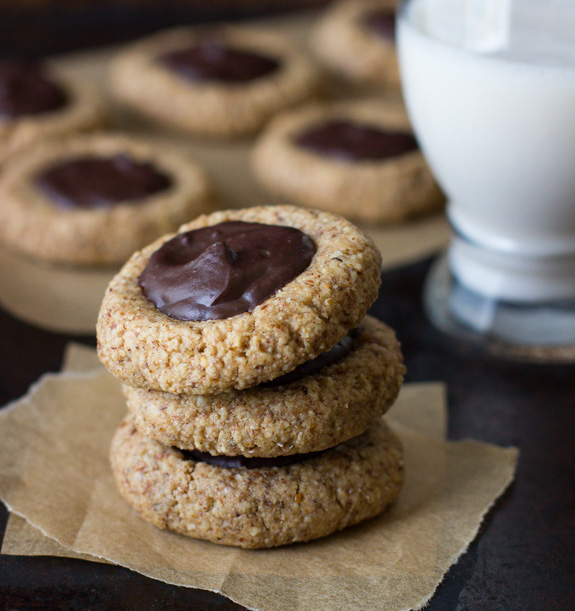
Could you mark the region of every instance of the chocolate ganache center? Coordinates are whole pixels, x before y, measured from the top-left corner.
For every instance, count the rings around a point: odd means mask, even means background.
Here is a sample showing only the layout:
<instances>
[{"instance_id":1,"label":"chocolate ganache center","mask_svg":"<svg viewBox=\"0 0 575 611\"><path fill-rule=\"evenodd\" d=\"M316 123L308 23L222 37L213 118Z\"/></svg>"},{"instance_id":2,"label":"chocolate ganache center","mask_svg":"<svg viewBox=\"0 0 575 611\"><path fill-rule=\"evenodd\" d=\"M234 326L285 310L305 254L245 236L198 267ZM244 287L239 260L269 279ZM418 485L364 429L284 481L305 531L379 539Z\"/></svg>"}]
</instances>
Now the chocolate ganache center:
<instances>
[{"instance_id":1,"label":"chocolate ganache center","mask_svg":"<svg viewBox=\"0 0 575 611\"><path fill-rule=\"evenodd\" d=\"M220 40L207 39L199 42L193 46L168 53L159 57L160 62L179 75L189 80L198 81L248 82L263 77L277 70L280 63L275 59L251 52L233 48Z\"/></svg>"},{"instance_id":2,"label":"chocolate ganache center","mask_svg":"<svg viewBox=\"0 0 575 611\"><path fill-rule=\"evenodd\" d=\"M408 132L390 131L344 119L333 119L311 126L295 136L295 141L300 147L321 155L344 161L380 160L398 156L417 149L416 139Z\"/></svg>"},{"instance_id":3,"label":"chocolate ganache center","mask_svg":"<svg viewBox=\"0 0 575 611\"><path fill-rule=\"evenodd\" d=\"M361 329L359 327L352 330L341 340L328 351L321 354L317 357L303 363L290 372L272 380L259 385L260 387L271 388L288 385L301 380L306 377L314 374L324 368L334 364L345 357L354 349L356 340L361 334Z\"/></svg>"},{"instance_id":4,"label":"chocolate ganache center","mask_svg":"<svg viewBox=\"0 0 575 611\"><path fill-rule=\"evenodd\" d=\"M227 468L244 468L253 469L260 468L283 467L287 466L320 456L324 452L321 451L273 457L250 457L238 456L212 455L206 452L202 452L195 450L179 450L182 454L184 459L199 462L203 462L215 466Z\"/></svg>"},{"instance_id":5,"label":"chocolate ganache center","mask_svg":"<svg viewBox=\"0 0 575 611\"><path fill-rule=\"evenodd\" d=\"M36 177L35 184L47 197L57 205L64 208L87 208L110 207L120 202L141 200L167 188L172 184L171 179L155 167L152 163L137 161L124 154L118 154L111 157L100 157L90 156L80 157L62 162L50 167Z\"/></svg>"},{"instance_id":6,"label":"chocolate ganache center","mask_svg":"<svg viewBox=\"0 0 575 611\"><path fill-rule=\"evenodd\" d=\"M18 60L5 60L0 63L0 117L9 118L18 117L22 115L33 115L56 110L64 106L68 100L65 93L59 86L48 79L39 64Z\"/></svg>"},{"instance_id":7,"label":"chocolate ganache center","mask_svg":"<svg viewBox=\"0 0 575 611\"><path fill-rule=\"evenodd\" d=\"M362 21L364 26L369 30L378 36L384 39L395 41L396 31L396 17L394 11L383 9L376 9L365 14Z\"/></svg>"},{"instance_id":8,"label":"chocolate ganache center","mask_svg":"<svg viewBox=\"0 0 575 611\"><path fill-rule=\"evenodd\" d=\"M200 321L228 318L254 309L305 270L311 262L316 251L315 243L300 230L290 227L231 221L179 234L167 242L152 254L138 281L145 297L167 316L181 321Z\"/></svg>"}]
</instances>

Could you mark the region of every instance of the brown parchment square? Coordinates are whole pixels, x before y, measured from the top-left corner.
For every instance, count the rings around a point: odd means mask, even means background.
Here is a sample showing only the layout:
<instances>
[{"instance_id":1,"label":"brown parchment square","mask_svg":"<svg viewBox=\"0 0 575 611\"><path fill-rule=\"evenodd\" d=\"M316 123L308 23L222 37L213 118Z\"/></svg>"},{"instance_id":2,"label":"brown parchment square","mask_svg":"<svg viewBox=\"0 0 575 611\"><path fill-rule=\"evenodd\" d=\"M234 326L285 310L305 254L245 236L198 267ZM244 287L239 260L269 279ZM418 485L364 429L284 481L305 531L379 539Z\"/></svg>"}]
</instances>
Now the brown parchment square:
<instances>
[{"instance_id":1,"label":"brown parchment square","mask_svg":"<svg viewBox=\"0 0 575 611\"><path fill-rule=\"evenodd\" d=\"M404 386L400 398L391 409L391 416L394 422L416 430L425 435L445 439L447 426L447 415L445 407L445 388L439 383L420 383ZM10 555L55 556L78 558L100 562L104 560L84 554L80 554L62 546L53 539L44 535L27 521L16 514L9 514L1 549L2 553ZM61 371L89 371L101 366L95 350L87 346L71 343L66 348Z\"/></svg>"},{"instance_id":2,"label":"brown parchment square","mask_svg":"<svg viewBox=\"0 0 575 611\"><path fill-rule=\"evenodd\" d=\"M446 442L440 439L445 428L441 418L443 389L434 385L415 385L414 395L400 400L397 419L391 412L388 419L403 439L406 462L406 482L397 504L378 518L319 541L270 550L248 551L219 546L161 531L143 522L116 492L107 461L108 445L115 427L126 411L117 382L100 369L44 376L28 395L0 414L0 495L10 510L22 516L48 536L77 553L100 557L169 583L218 591L249 608L270 610L361 609L417 609L429 599L450 564L456 560L476 534L483 515L512 479L518 452L472 441ZM426 423L425 408L431 401L441 404L433 435L409 427L410 417L414 423Z\"/></svg>"}]
</instances>

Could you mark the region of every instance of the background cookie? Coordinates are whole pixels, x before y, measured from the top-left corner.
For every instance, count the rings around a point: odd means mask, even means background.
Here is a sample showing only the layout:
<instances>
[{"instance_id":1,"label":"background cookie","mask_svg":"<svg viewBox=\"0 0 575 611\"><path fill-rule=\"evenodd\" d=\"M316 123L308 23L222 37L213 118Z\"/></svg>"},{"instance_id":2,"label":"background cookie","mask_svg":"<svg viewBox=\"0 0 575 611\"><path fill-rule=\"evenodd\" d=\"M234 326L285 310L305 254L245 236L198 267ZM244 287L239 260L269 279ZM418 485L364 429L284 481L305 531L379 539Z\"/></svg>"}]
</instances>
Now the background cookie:
<instances>
[{"instance_id":1,"label":"background cookie","mask_svg":"<svg viewBox=\"0 0 575 611\"><path fill-rule=\"evenodd\" d=\"M323 450L360 434L394 402L402 382L404 370L399 344L390 328L373 318L367 317L360 323L360 335L355 339L352 351L335 362L300 380L278 387L258 386L250 389L214 395L174 395L163 392L123 386L132 420L140 432L164 444L184 449L194 449L215 454L270 457Z\"/></svg>"},{"instance_id":2,"label":"background cookie","mask_svg":"<svg viewBox=\"0 0 575 611\"><path fill-rule=\"evenodd\" d=\"M232 136L256 132L272 116L279 111L309 98L317 93L320 83L320 72L306 55L276 33L220 25L213 28L183 28L162 32L140 42L120 53L112 65L111 80L113 92L122 101L155 121L192 133L209 136ZM234 65L226 74L226 80L206 78L206 64L211 64L213 59L224 56L227 47L246 53L254 54L276 64L269 72L251 80L239 80ZM173 60L167 62L163 59L196 48L201 43L209 46L194 55L202 58L202 71L174 70Z\"/></svg>"},{"instance_id":3,"label":"background cookie","mask_svg":"<svg viewBox=\"0 0 575 611\"><path fill-rule=\"evenodd\" d=\"M88 265L122 263L137 249L199 214L214 209L214 198L211 183L205 172L186 156L158 143L126 136L99 133L91 135L75 136L59 142L47 141L14 157L6 166L0 178L0 237L13 248L23 253L52 262ZM48 172L79 160L85 164L100 160L111 160L113 168L119 166L120 187L125 171L140 174L148 169L160 181L158 189L148 195L111 204L97 202L99 189L103 196L110 192L110 168L99 169L100 176L95 176L92 166L80 172L77 166L68 167L49 184L45 179ZM75 205L62 197L60 190L73 191L83 179L98 188L90 193L90 201ZM149 181L149 177L135 175L136 179Z\"/></svg>"},{"instance_id":4,"label":"background cookie","mask_svg":"<svg viewBox=\"0 0 575 611\"><path fill-rule=\"evenodd\" d=\"M251 469L245 468L225 468L185 459L180 451L149 439L140 434L129 420L125 420L117 430L111 448L112 469L121 494L143 518L158 527L221 544L252 548L272 547L321 537L374 516L396 499L403 479L403 462L400 442L381 419L365 433L314 458L285 467Z\"/></svg>"},{"instance_id":5,"label":"background cookie","mask_svg":"<svg viewBox=\"0 0 575 611\"><path fill-rule=\"evenodd\" d=\"M97 331L100 360L113 374L128 385L179 394L215 394L235 389L241 390L275 378L329 349L359 323L377 295L380 284L380 254L368 237L350 223L335 215L289 206L268 206L218 212L199 218L179 229L184 232L228 221L243 221L298 228L314 241L318 250L307 269L252 311L221 320L181 321L166 316L144 297L137 280L152 254L173 235L165 236L133 256L110 284L105 294L98 319Z\"/></svg>"},{"instance_id":6,"label":"background cookie","mask_svg":"<svg viewBox=\"0 0 575 611\"><path fill-rule=\"evenodd\" d=\"M0 165L5 163L13 154L32 144L40 142L48 137L64 136L75 132L88 131L102 126L107 121L105 107L99 93L90 87L62 75L57 70L34 63L12 60L0 61Z\"/></svg>"},{"instance_id":7,"label":"background cookie","mask_svg":"<svg viewBox=\"0 0 575 611\"><path fill-rule=\"evenodd\" d=\"M398 0L343 0L333 5L320 20L311 36L310 45L315 55L327 66L341 75L360 82L382 84L399 88L400 79L395 40L395 12Z\"/></svg>"},{"instance_id":8,"label":"background cookie","mask_svg":"<svg viewBox=\"0 0 575 611\"><path fill-rule=\"evenodd\" d=\"M354 102L329 105L312 105L282 114L273 120L257 142L253 152L252 163L257 178L270 192L290 201L340 214L352 219L370 222L395 222L437 209L443 205L444 198L413 138L407 117L402 109L375 102ZM332 138L334 147L342 147L346 141L353 146L364 146L358 153L367 157L355 158L342 149L324 153L306 147L297 141L311 129L334 126L341 133ZM372 138L376 140L378 158L368 151L367 140Z\"/></svg>"}]
</instances>

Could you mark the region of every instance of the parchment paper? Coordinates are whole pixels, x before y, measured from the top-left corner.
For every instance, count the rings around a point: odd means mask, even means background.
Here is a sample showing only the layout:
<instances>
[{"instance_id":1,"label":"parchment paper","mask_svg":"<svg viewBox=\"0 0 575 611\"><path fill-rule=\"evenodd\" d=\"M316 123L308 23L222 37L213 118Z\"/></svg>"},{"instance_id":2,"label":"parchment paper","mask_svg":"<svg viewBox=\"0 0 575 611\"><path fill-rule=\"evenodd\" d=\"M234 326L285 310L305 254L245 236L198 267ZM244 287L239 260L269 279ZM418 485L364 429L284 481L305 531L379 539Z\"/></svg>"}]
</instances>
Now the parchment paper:
<instances>
[{"instance_id":1,"label":"parchment paper","mask_svg":"<svg viewBox=\"0 0 575 611\"><path fill-rule=\"evenodd\" d=\"M10 510L24 517L41 531L75 553L104 558L168 583L217 591L249 608L265 610L370 609L402 610L420 607L429 599L443 575L475 536L484 513L512 480L517 457L516 449L504 449L471 441L445 442L444 387L435 384L407 385L388 417L404 443L407 479L397 504L379 518L319 541L271 550L247 551L213 545L158 530L142 521L117 494L108 466L107 454L110 437L126 410L117 382L99 368L88 371L46 375L25 397L0 413L0 494ZM90 357L83 354L82 367L90 369ZM40 537L34 536L26 544L33 548ZM39 553L60 553L53 547Z\"/></svg>"},{"instance_id":2,"label":"parchment paper","mask_svg":"<svg viewBox=\"0 0 575 611\"><path fill-rule=\"evenodd\" d=\"M392 409L392 417L394 421L415 429L424 434L442 439L446 437L447 425L447 413L445 407L445 388L439 383L421 383L404 386L401 396ZM15 514L9 514L2 544L1 552L10 555L36 555L75 557L102 562L102 559L83 554L78 554L62 546L54 540L44 535L23 518ZM63 361L62 371L86 372L101 367L94 349L78 344L71 343L67 346Z\"/></svg>"},{"instance_id":3,"label":"parchment paper","mask_svg":"<svg viewBox=\"0 0 575 611\"><path fill-rule=\"evenodd\" d=\"M0 252L0 304L14 315L45 329L67 333L93 333L100 302L106 285L117 269L96 270L48 267L9 252L2 248ZM156 138L188 151L209 170L219 188L222 208L239 207L278 202L263 191L252 177L249 158L252 143L249 139L232 142L216 141L200 141L172 132L162 131L124 112L110 101L112 127L135 134ZM384 268L405 264L437 251L448 243L449 229L444 213L439 213L414 221L386 227L363 227L372 237L382 252ZM105 92L107 66L116 49L108 48L56 58L55 62L60 70L79 80L87 80ZM316 16L316 12L252 23L248 25L276 28L282 35L291 37L296 45L304 45ZM327 84L327 98L372 98L385 99L389 105L403 105L397 93L357 87L334 80Z\"/></svg>"}]
</instances>

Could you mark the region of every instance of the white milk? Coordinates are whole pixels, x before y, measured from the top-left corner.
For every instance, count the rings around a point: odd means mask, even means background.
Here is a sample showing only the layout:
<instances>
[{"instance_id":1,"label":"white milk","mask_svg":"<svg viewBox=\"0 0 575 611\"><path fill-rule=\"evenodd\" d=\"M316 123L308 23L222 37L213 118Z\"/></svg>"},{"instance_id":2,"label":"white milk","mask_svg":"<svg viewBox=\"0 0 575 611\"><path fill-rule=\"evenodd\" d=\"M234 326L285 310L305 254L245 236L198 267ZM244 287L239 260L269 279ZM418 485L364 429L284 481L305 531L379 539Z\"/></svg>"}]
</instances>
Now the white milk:
<instances>
[{"instance_id":1,"label":"white milk","mask_svg":"<svg viewBox=\"0 0 575 611\"><path fill-rule=\"evenodd\" d=\"M477 5L477 1L458 0L460 16L451 9L443 22L440 10L454 4L452 0L414 0L400 18L398 37L403 88L411 119L423 151L449 199L448 214L456 232L464 238L455 240L450 251L450 267L461 282L476 291L497 298L522 301L539 301L575 298L575 0L514 0L505 33L497 32L498 47L482 53L466 51L464 4Z\"/></svg>"}]
</instances>

